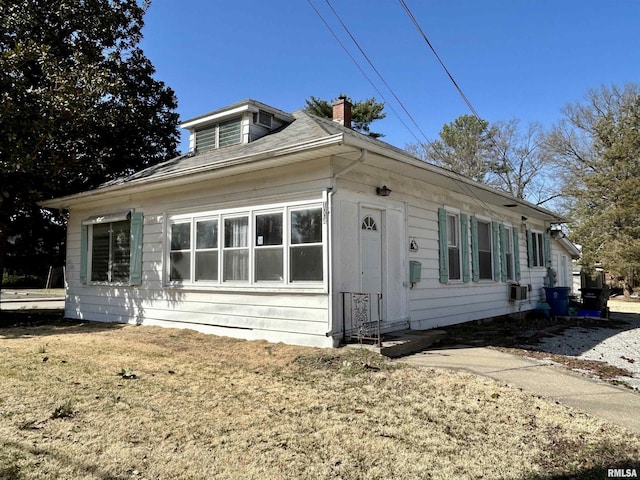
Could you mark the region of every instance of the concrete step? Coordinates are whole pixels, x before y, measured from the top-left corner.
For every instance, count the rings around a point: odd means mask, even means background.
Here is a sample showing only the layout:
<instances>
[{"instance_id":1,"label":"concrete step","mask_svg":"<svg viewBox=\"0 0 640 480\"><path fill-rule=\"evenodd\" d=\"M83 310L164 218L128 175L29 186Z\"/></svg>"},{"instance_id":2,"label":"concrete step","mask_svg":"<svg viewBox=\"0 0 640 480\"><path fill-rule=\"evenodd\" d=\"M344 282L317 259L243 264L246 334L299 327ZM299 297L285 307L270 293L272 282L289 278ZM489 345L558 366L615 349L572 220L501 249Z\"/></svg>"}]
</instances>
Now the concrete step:
<instances>
[{"instance_id":1,"label":"concrete step","mask_svg":"<svg viewBox=\"0 0 640 480\"><path fill-rule=\"evenodd\" d=\"M371 342L365 343L349 343L344 346L348 348L365 348L369 350L391 358L399 357L420 351L430 347L446 336L446 332L441 330L404 330L383 335L381 348Z\"/></svg>"}]
</instances>

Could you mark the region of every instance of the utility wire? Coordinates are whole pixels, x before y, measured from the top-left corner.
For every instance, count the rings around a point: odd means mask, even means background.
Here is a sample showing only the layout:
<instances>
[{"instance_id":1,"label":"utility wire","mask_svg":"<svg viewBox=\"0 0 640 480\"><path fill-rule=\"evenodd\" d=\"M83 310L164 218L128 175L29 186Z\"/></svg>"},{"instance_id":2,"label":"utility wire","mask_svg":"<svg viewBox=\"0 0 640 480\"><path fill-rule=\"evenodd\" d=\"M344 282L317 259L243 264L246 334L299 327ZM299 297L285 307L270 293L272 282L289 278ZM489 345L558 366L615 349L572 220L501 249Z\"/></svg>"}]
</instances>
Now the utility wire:
<instances>
[{"instance_id":1,"label":"utility wire","mask_svg":"<svg viewBox=\"0 0 640 480\"><path fill-rule=\"evenodd\" d=\"M408 6L404 0L399 0L399 2L426 43L444 70L461 97L472 113L478 120L483 120L475 109L470 101L456 81L453 76L436 50L426 35L424 31ZM486 132L506 164L507 164L509 168L513 168L505 150L500 146L489 129L485 127L484 131Z\"/></svg>"},{"instance_id":2,"label":"utility wire","mask_svg":"<svg viewBox=\"0 0 640 480\"><path fill-rule=\"evenodd\" d=\"M402 102L395 94L391 88L365 52L332 6L329 0L324 0L331 10L360 52L380 79L389 90L427 142L427 146L432 146L432 142L428 139L413 117L408 111ZM370 78L365 72L316 7L311 0L306 0L320 19L359 70L384 101L388 104L384 96ZM465 190L489 211L497 215L497 212L474 192L469 185L454 176L447 175ZM403 125L420 145L426 150L424 143L419 140L415 134L406 124L398 114L391 104L388 105ZM431 150L437 154L443 161L445 160L441 153L438 149L432 147ZM450 77L456 86L454 78L449 74ZM474 111L475 117L480 117ZM443 168L443 172L449 171ZM469 101L468 105L473 108ZM460 88L459 91L464 96Z\"/></svg>"},{"instance_id":3,"label":"utility wire","mask_svg":"<svg viewBox=\"0 0 640 480\"><path fill-rule=\"evenodd\" d=\"M308 3L341 47L349 57L358 69L382 99L390 108L399 120L419 144L423 144L414 133L402 119L398 114L391 104L389 104L382 93L363 69L355 58L350 52L323 16L315 6L311 0L307 0ZM426 142L430 143L428 138ZM335 10L331 7L334 12L335 15ZM342 24L345 29L347 28ZM349 34L354 41L353 37Z\"/></svg>"},{"instance_id":4,"label":"utility wire","mask_svg":"<svg viewBox=\"0 0 640 480\"><path fill-rule=\"evenodd\" d=\"M325 1L346 32L372 69L383 83L406 114L428 144L431 143L414 118L384 78L356 39L342 20L334 8L329 0L325 0ZM423 142L417 141L420 145Z\"/></svg>"}]
</instances>

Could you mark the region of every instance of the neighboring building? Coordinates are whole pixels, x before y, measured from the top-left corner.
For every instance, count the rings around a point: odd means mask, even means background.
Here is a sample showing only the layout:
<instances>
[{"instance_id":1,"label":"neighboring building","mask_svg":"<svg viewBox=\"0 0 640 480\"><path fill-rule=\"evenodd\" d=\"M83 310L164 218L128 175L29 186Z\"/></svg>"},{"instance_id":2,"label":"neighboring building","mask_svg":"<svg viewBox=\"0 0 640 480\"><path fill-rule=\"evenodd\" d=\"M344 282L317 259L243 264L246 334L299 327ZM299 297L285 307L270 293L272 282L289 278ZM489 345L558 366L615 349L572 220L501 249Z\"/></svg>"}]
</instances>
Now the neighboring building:
<instances>
[{"instance_id":1,"label":"neighboring building","mask_svg":"<svg viewBox=\"0 0 640 480\"><path fill-rule=\"evenodd\" d=\"M368 304L366 315L375 318L379 312L383 330L424 329L530 310L544 298L543 286L548 266L556 269L558 285L571 286L571 246L551 233L551 226L565 221L556 214L413 157L400 149L350 130L350 105L345 101L334 105L335 122L300 111L289 114L250 99L182 123L191 132L190 153L89 191L44 202L44 207L69 210L66 316L71 318L191 328L220 335L326 347L336 346L343 338L343 307L348 317L355 297L340 292L381 292L381 301Z\"/></svg>"}]
</instances>

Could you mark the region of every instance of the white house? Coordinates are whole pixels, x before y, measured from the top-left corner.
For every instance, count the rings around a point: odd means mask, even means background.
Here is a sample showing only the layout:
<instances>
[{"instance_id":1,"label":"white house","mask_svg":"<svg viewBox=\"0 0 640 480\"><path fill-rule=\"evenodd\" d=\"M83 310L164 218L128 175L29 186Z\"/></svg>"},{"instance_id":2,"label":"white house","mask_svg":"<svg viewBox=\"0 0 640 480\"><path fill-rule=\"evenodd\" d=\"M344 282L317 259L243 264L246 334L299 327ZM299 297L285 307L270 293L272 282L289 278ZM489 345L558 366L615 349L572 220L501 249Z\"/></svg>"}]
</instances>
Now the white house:
<instances>
[{"instance_id":1,"label":"white house","mask_svg":"<svg viewBox=\"0 0 640 480\"><path fill-rule=\"evenodd\" d=\"M555 270L559 286L571 286L571 258L578 252L561 236L552 235L552 228L564 219L549 211L420 160L388 144L350 130L350 106L347 101L334 104L334 122L299 110L290 114L253 100L247 100L182 123L191 132L190 153L86 192L43 202L44 207L69 210L67 261L66 316L70 318L191 328L220 335L324 347L337 346L358 321L380 319L382 330L423 329L531 310L544 298L543 283L549 266ZM352 293L374 292L370 299Z\"/></svg>"}]
</instances>

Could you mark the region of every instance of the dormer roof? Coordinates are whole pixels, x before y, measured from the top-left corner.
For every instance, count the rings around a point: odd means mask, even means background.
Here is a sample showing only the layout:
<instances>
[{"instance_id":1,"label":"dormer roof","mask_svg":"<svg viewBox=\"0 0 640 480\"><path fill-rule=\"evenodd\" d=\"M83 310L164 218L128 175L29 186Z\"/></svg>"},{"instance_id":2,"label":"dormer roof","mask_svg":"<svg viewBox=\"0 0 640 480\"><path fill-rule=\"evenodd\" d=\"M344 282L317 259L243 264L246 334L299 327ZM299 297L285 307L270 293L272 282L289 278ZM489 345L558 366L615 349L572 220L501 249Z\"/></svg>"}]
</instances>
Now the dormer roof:
<instances>
[{"instance_id":1,"label":"dormer roof","mask_svg":"<svg viewBox=\"0 0 640 480\"><path fill-rule=\"evenodd\" d=\"M192 131L200 127L241 116L245 113L258 113L262 111L266 112L272 115L277 119L284 123L290 123L296 120L294 116L283 111L258 101L251 99L246 100L188 119L182 121L179 126Z\"/></svg>"}]
</instances>

